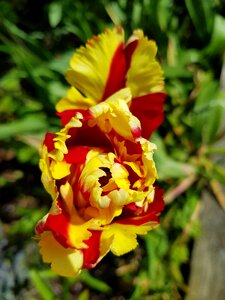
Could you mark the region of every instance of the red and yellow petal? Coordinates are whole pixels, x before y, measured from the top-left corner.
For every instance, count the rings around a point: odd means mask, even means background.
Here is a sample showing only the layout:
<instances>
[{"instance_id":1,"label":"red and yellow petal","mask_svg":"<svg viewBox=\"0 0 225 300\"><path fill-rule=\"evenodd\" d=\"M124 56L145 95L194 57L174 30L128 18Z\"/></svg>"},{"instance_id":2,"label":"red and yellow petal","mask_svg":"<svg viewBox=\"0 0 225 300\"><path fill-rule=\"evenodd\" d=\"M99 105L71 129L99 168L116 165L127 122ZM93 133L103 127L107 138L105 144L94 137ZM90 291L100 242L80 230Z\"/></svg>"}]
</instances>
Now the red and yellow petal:
<instances>
[{"instance_id":1,"label":"red and yellow petal","mask_svg":"<svg viewBox=\"0 0 225 300\"><path fill-rule=\"evenodd\" d=\"M166 95L166 94L161 92L159 93L152 93L142 96L133 99L131 103L130 108L131 112L140 120L142 128L142 136L147 139L149 139L149 138L154 131L161 125L164 119L164 116L163 107Z\"/></svg>"},{"instance_id":2,"label":"red and yellow petal","mask_svg":"<svg viewBox=\"0 0 225 300\"><path fill-rule=\"evenodd\" d=\"M141 235L146 233L159 225L159 220L157 217L160 213L164 207L163 194L163 190L155 188L155 192L154 201L150 203L146 211L142 209L135 205L127 205L127 210L125 206L124 212L119 216L115 220L111 225L105 226L102 234L102 238L107 238L111 237L112 239L111 251L116 255L122 255L136 248L138 244L137 239L137 235L140 234Z\"/></svg>"},{"instance_id":3,"label":"red and yellow petal","mask_svg":"<svg viewBox=\"0 0 225 300\"><path fill-rule=\"evenodd\" d=\"M84 260L83 264L83 268L89 268L89 269L94 267L98 261L100 256L100 245L101 231L91 231L91 236L87 241L86 239L85 243L87 246L87 248L83 250Z\"/></svg>"},{"instance_id":4,"label":"red and yellow petal","mask_svg":"<svg viewBox=\"0 0 225 300\"><path fill-rule=\"evenodd\" d=\"M97 36L95 36L87 42L86 47L80 47L75 53L70 61L70 65L71 69L67 71L66 77L69 83L74 86L89 98L95 99L96 103L102 100L103 96L106 92L105 91L111 68L115 68L112 64L115 55L118 56L123 46L124 36L123 30L115 28L111 30L107 30L103 33ZM116 87L119 84L115 83Z\"/></svg>"},{"instance_id":5,"label":"red and yellow petal","mask_svg":"<svg viewBox=\"0 0 225 300\"><path fill-rule=\"evenodd\" d=\"M73 216L69 216L63 208L60 214L48 214L45 221L39 224L36 230L39 235L42 232L51 232L55 239L62 247L67 248L85 249L87 246L84 241L87 240L91 237L91 233L89 229L93 226L92 220L86 222L80 223L80 217L76 218L74 213Z\"/></svg>"},{"instance_id":6,"label":"red and yellow petal","mask_svg":"<svg viewBox=\"0 0 225 300\"><path fill-rule=\"evenodd\" d=\"M127 72L126 79L126 86L130 88L133 98L151 93L160 92L164 90L164 83L163 72L159 64L156 59L157 47L154 41L148 40L148 38L144 36L142 30L135 30L131 39L131 41L138 40L136 47L133 52L131 57L130 66ZM128 43L129 46L129 40Z\"/></svg>"},{"instance_id":7,"label":"red and yellow petal","mask_svg":"<svg viewBox=\"0 0 225 300\"><path fill-rule=\"evenodd\" d=\"M138 244L137 239L137 234L145 234L153 227L150 225L144 225L140 226L132 225L127 225L114 223L112 224L104 227L104 229L102 233L102 238L104 239L108 238L112 238L111 250L113 254L119 256L129 252L136 248Z\"/></svg>"},{"instance_id":8,"label":"red and yellow petal","mask_svg":"<svg viewBox=\"0 0 225 300\"><path fill-rule=\"evenodd\" d=\"M88 98L82 95L75 87L71 87L67 92L67 95L60 100L56 105L56 109L58 112L62 112L68 110L79 109L83 109L83 110L87 109L91 106L96 104L94 100L90 98Z\"/></svg>"},{"instance_id":9,"label":"red and yellow petal","mask_svg":"<svg viewBox=\"0 0 225 300\"><path fill-rule=\"evenodd\" d=\"M102 233L102 229L101 231L91 231L92 235L89 240L85 241L88 247L87 248L83 250L84 259L83 268L87 268L90 269L96 266L97 262L98 264L102 258L110 251L112 243L112 237L106 238L108 237L103 237Z\"/></svg>"},{"instance_id":10,"label":"red and yellow petal","mask_svg":"<svg viewBox=\"0 0 225 300\"><path fill-rule=\"evenodd\" d=\"M131 100L131 94L129 88L124 88L118 92L113 95L105 101L94 106L89 109L92 117L88 123L91 127L96 125L100 128L103 133L108 134L113 131L125 139L134 141L134 138L140 137L141 131L141 126L139 121L130 111L128 105Z\"/></svg>"},{"instance_id":11,"label":"red and yellow petal","mask_svg":"<svg viewBox=\"0 0 225 300\"><path fill-rule=\"evenodd\" d=\"M42 173L41 176L41 180L47 192L51 195L52 199L53 200L57 199L58 193L56 189L55 180L52 175L51 172L50 167L50 163L48 159L48 153L47 146L43 144L40 150L40 155L41 157L39 163L39 167Z\"/></svg>"},{"instance_id":12,"label":"red and yellow petal","mask_svg":"<svg viewBox=\"0 0 225 300\"><path fill-rule=\"evenodd\" d=\"M156 226L159 222L158 216L164 208L163 194L163 190L156 187L154 191L154 197L153 202L149 203L148 202L147 208L143 207L138 207L135 203L124 206L123 212L119 217L115 219L115 223L131 225L135 225L137 226L139 225L150 224L154 227L155 224Z\"/></svg>"},{"instance_id":13,"label":"red and yellow petal","mask_svg":"<svg viewBox=\"0 0 225 300\"><path fill-rule=\"evenodd\" d=\"M83 252L80 250L69 248L64 247L56 240L51 232L44 232L40 237L39 245L41 254L44 262L47 263L51 263L51 270L62 276L71 277L76 277L79 273L83 265Z\"/></svg>"}]
</instances>

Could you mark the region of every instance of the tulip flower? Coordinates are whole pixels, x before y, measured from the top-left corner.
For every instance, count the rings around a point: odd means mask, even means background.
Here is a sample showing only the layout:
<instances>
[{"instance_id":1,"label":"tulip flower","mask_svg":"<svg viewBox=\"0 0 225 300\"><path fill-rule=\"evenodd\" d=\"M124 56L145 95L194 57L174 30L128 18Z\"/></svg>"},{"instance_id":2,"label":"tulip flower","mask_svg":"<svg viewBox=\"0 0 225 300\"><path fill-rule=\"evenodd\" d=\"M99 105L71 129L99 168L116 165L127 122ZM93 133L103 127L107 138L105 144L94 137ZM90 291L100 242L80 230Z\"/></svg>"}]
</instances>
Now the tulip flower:
<instances>
[{"instance_id":1,"label":"tulip flower","mask_svg":"<svg viewBox=\"0 0 225 300\"><path fill-rule=\"evenodd\" d=\"M76 112L84 110L105 100L119 90L126 87L130 89L132 97L128 104L131 111L140 120L142 127L142 136L148 139L153 131L156 130L163 120L163 105L165 97L163 72L156 58L157 48L156 43L144 36L142 30L135 30L126 43L124 41L124 33L122 28L107 29L105 32L88 40L85 47L81 47L74 53L70 62L70 68L66 74L66 79L70 83L71 87L68 91L66 96L59 101L56 106L58 113L62 120L64 126Z\"/></svg>"},{"instance_id":2,"label":"tulip flower","mask_svg":"<svg viewBox=\"0 0 225 300\"><path fill-rule=\"evenodd\" d=\"M41 148L40 168L42 172L42 182L52 198L52 206L48 213L36 226L36 233L39 239L40 252L44 262L51 264L52 270L62 276L73 277L77 276L82 269L86 268L91 269L110 251L116 255L122 255L134 249L138 244L136 235L142 235L159 225L158 217L164 205L162 191L154 187L157 174L153 157L153 152L157 147L142 136L140 121L128 110L132 95L129 88L124 88L103 101L84 110L77 111L57 134L47 133ZM91 86L89 90L90 96L94 96Z\"/></svg>"}]
</instances>

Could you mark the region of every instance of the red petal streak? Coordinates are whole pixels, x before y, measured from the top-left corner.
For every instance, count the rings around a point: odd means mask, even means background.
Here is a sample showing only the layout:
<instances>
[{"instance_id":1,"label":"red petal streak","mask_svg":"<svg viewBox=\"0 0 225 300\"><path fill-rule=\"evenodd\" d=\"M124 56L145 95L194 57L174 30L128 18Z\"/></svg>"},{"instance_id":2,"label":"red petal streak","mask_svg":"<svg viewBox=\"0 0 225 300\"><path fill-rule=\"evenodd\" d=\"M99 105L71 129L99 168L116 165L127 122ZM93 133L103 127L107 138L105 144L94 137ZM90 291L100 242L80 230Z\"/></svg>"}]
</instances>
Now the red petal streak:
<instances>
[{"instance_id":1,"label":"red petal streak","mask_svg":"<svg viewBox=\"0 0 225 300\"><path fill-rule=\"evenodd\" d=\"M69 224L69 220L67 215L63 212L61 214L55 215L49 215L46 221L44 228L45 231L51 231L53 234L55 238L62 246L66 248L71 246L69 242L68 232Z\"/></svg>"},{"instance_id":2,"label":"red petal streak","mask_svg":"<svg viewBox=\"0 0 225 300\"><path fill-rule=\"evenodd\" d=\"M134 225L138 226L143 225L147 223L159 223L159 219L157 217L154 213L146 213L148 214L144 214L146 215L130 218L122 219L115 222L116 223L130 225Z\"/></svg>"},{"instance_id":3,"label":"red petal streak","mask_svg":"<svg viewBox=\"0 0 225 300\"><path fill-rule=\"evenodd\" d=\"M135 203L133 203L135 202L131 203L125 206L125 208L126 208L131 211L136 211L137 209L137 207Z\"/></svg>"},{"instance_id":4,"label":"red petal streak","mask_svg":"<svg viewBox=\"0 0 225 300\"><path fill-rule=\"evenodd\" d=\"M66 110L62 112L57 112L56 115L60 117L62 126L64 126L70 121L72 117L74 117L77 112L81 112L82 113L86 110L80 109L74 109L70 110Z\"/></svg>"},{"instance_id":5,"label":"red petal streak","mask_svg":"<svg viewBox=\"0 0 225 300\"><path fill-rule=\"evenodd\" d=\"M51 133L47 132L49 133L46 133L45 138L43 144L47 146L48 152L51 152L54 148L54 143L53 139L55 138L55 134Z\"/></svg>"},{"instance_id":6,"label":"red petal streak","mask_svg":"<svg viewBox=\"0 0 225 300\"><path fill-rule=\"evenodd\" d=\"M157 215L161 213L160 212L164 209L165 205L163 198L164 194L164 190L162 189L157 188L159 187L155 187L155 191L154 200L153 202L149 204L148 210L154 211Z\"/></svg>"},{"instance_id":7,"label":"red petal streak","mask_svg":"<svg viewBox=\"0 0 225 300\"><path fill-rule=\"evenodd\" d=\"M74 145L81 146L86 145L84 146L91 147L103 147L111 150L112 146L109 141L105 134L102 133L98 126L91 127L87 126L89 125L85 122L84 121L82 127L78 128L74 128L70 129L68 133L72 137L67 140L67 147Z\"/></svg>"},{"instance_id":8,"label":"red petal streak","mask_svg":"<svg viewBox=\"0 0 225 300\"><path fill-rule=\"evenodd\" d=\"M42 220L40 220L35 227L35 233L39 235L43 233L45 230L45 222Z\"/></svg>"},{"instance_id":9,"label":"red petal streak","mask_svg":"<svg viewBox=\"0 0 225 300\"><path fill-rule=\"evenodd\" d=\"M134 154L140 154L140 156L143 152L142 148L139 142L133 141L128 140L121 136L113 129L112 129L110 133L107 134L108 137L114 147L114 149L119 157L121 152L122 147L124 147L127 149L127 153L131 155ZM123 160L126 158L124 157L120 157L121 160Z\"/></svg>"},{"instance_id":10,"label":"red petal streak","mask_svg":"<svg viewBox=\"0 0 225 300\"><path fill-rule=\"evenodd\" d=\"M83 250L84 259L83 268L87 268L89 269L93 268L96 264L99 258L100 254L100 239L102 231L91 231L92 235L87 241L84 241L88 248Z\"/></svg>"},{"instance_id":11,"label":"red petal streak","mask_svg":"<svg viewBox=\"0 0 225 300\"><path fill-rule=\"evenodd\" d=\"M135 50L138 45L138 39L133 40L135 41L129 42L128 42L124 49L124 53L126 58L126 69L127 71L130 67L131 61L132 60L132 56Z\"/></svg>"},{"instance_id":12,"label":"red petal streak","mask_svg":"<svg viewBox=\"0 0 225 300\"><path fill-rule=\"evenodd\" d=\"M65 155L64 158L67 163L71 163L80 164L84 163L86 160L87 153L89 152L90 148L85 146L77 146L69 148L68 154Z\"/></svg>"},{"instance_id":13,"label":"red petal streak","mask_svg":"<svg viewBox=\"0 0 225 300\"><path fill-rule=\"evenodd\" d=\"M136 210L134 206L132 206L128 205L124 207L123 212L116 220L115 223L131 225L137 225L135 226L141 225L152 222L155 223L159 223L159 221L158 217L157 217L164 208L163 194L163 190L156 187L155 190L155 194L153 202L149 204L148 208L146 212L142 209L141 208L136 206Z\"/></svg>"},{"instance_id":14,"label":"red petal streak","mask_svg":"<svg viewBox=\"0 0 225 300\"><path fill-rule=\"evenodd\" d=\"M126 62L123 50L123 43L121 42L118 47L113 56L109 73L104 92L101 100L105 100L106 99L117 91L124 87L125 85L126 66Z\"/></svg>"},{"instance_id":15,"label":"red petal streak","mask_svg":"<svg viewBox=\"0 0 225 300\"><path fill-rule=\"evenodd\" d=\"M131 112L138 118L140 119L142 128L142 136L146 138L147 140L151 136L152 132L158 128L161 124L163 121L164 117L163 110L163 106L166 94L164 93L153 93L147 95L141 96L133 99L130 108Z\"/></svg>"},{"instance_id":16,"label":"red petal streak","mask_svg":"<svg viewBox=\"0 0 225 300\"><path fill-rule=\"evenodd\" d=\"M132 134L134 139L142 137L141 136L142 131L140 127L136 127L136 128L132 130Z\"/></svg>"}]
</instances>

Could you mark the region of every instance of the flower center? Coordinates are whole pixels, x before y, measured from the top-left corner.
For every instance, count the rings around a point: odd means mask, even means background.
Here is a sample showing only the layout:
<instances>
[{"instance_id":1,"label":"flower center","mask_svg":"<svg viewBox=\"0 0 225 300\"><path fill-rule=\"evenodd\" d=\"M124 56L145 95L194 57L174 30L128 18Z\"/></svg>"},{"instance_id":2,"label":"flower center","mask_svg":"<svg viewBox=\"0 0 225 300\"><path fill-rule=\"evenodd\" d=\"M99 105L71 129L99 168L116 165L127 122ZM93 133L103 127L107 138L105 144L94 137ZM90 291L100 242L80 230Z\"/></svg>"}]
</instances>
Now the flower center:
<instances>
[{"instance_id":1,"label":"flower center","mask_svg":"<svg viewBox=\"0 0 225 300\"><path fill-rule=\"evenodd\" d=\"M98 181L99 181L101 188L102 188L108 184L110 179L111 179L112 176L111 175L110 169L105 167L100 167L101 170L105 172L105 176L100 177Z\"/></svg>"}]
</instances>

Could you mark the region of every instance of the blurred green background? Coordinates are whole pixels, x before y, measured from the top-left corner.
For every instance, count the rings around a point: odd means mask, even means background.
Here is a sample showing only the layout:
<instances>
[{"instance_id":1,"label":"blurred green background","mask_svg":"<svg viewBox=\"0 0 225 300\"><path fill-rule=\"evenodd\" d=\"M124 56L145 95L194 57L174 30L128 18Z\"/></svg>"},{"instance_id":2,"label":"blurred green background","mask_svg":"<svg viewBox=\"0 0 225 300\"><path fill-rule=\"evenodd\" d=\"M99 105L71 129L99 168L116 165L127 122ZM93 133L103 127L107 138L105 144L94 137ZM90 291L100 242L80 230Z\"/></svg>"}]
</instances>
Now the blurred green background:
<instances>
[{"instance_id":1,"label":"blurred green background","mask_svg":"<svg viewBox=\"0 0 225 300\"><path fill-rule=\"evenodd\" d=\"M225 181L225 168L221 165L221 161L212 159L212 154L225 154L225 147L219 144L225 137L225 0L187 0L183 1L171 0L150 0L88 1L0 0L0 149L0 299L45 299L76 299L80 300L93 299L147 299L152 300L184 299L188 289L191 255L194 241L201 233L201 226L198 220L198 212L201 201L201 194L204 189L210 189L221 207L225 206L220 187ZM56 131L59 127L59 122L55 115L54 105L65 93L68 87L64 77L72 53L89 38L114 24L124 26L127 38L131 34L133 29L142 28L148 37L155 40L158 46L158 58L165 72L167 97L165 108L165 121L152 139L158 146L155 158L159 172L159 185L165 189L166 208L161 217L161 226L147 235L139 238L140 246L133 252L118 258L108 254L97 267L89 272L85 270L77 279L68 279L56 276L41 261L36 242L33 238L35 224L49 209L51 202L40 181L38 147L46 131Z\"/></svg>"}]
</instances>

